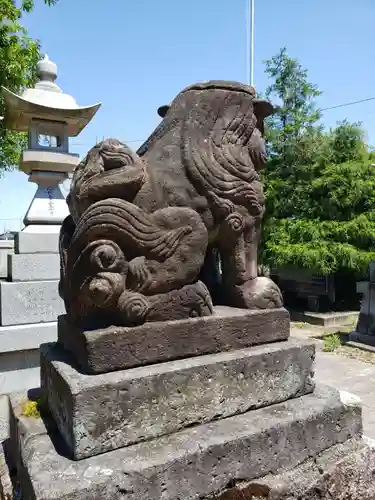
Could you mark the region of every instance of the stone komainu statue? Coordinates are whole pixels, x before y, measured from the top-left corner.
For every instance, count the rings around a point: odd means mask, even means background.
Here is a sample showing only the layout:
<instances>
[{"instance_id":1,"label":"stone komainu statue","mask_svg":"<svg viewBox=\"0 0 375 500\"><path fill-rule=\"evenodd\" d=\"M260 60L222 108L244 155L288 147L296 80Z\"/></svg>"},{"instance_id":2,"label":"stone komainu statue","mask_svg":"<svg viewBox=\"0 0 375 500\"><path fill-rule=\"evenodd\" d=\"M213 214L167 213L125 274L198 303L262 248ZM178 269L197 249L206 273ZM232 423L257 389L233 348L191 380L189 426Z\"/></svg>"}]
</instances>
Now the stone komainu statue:
<instances>
[{"instance_id":1,"label":"stone komainu statue","mask_svg":"<svg viewBox=\"0 0 375 500\"><path fill-rule=\"evenodd\" d=\"M74 172L68 203L71 215L63 222L60 238L61 270L60 290L70 321L88 329L116 325L130 326L152 321L210 315L213 311L209 287L213 288L222 304L248 309L281 307L282 301L279 289L269 278L257 276L257 250L264 210L264 197L258 171L264 166L266 158L264 142L262 138L264 118L272 112L272 107L268 102L256 99L254 88L233 82L212 81L191 86L179 93L167 110L164 119L136 154L124 144L114 139L108 139L92 148ZM219 253L222 270L220 279L215 280L215 252Z\"/></svg>"}]
</instances>

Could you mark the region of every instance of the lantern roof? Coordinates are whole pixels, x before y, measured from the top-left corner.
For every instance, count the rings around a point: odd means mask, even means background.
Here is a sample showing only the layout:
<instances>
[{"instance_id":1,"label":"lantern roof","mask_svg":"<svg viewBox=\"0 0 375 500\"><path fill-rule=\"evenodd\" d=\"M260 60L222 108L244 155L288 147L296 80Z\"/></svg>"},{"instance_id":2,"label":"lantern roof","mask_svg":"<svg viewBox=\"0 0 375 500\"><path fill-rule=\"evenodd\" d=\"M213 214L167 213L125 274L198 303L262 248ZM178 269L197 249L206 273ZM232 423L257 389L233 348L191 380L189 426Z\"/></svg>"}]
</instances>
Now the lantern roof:
<instances>
[{"instance_id":1,"label":"lantern roof","mask_svg":"<svg viewBox=\"0 0 375 500\"><path fill-rule=\"evenodd\" d=\"M20 131L27 131L30 127L32 119L62 122L67 123L67 132L70 137L77 136L82 130L92 119L102 104L100 103L90 106L80 107L72 96L63 92L61 88L56 84L57 74L57 66L46 56L37 63L37 72L38 80L34 88L25 90L20 96L3 87L2 89L6 110L5 118L8 126L13 130Z\"/></svg>"}]
</instances>

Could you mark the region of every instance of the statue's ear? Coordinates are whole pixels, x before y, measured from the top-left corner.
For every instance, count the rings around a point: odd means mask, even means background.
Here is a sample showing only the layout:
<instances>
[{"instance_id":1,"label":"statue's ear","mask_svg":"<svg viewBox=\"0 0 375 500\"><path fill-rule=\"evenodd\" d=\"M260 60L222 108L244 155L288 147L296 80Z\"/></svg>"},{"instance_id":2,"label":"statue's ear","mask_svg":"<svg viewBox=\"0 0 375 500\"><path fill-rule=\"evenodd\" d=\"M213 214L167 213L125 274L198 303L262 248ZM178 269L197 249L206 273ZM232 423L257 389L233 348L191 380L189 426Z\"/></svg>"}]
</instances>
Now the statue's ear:
<instances>
[{"instance_id":1,"label":"statue's ear","mask_svg":"<svg viewBox=\"0 0 375 500\"><path fill-rule=\"evenodd\" d=\"M261 99L254 99L253 102L254 108L254 112L256 116L259 121L262 121L267 117L274 113L274 108L272 104L269 101Z\"/></svg>"},{"instance_id":2,"label":"statue's ear","mask_svg":"<svg viewBox=\"0 0 375 500\"><path fill-rule=\"evenodd\" d=\"M254 113L257 119L257 127L260 131L263 136L264 133L264 119L274 113L274 108L270 102L266 100L258 99L254 99L253 102L254 109Z\"/></svg>"},{"instance_id":3,"label":"statue's ear","mask_svg":"<svg viewBox=\"0 0 375 500\"><path fill-rule=\"evenodd\" d=\"M163 118L165 117L170 107L169 105L163 105L158 108L157 112L160 117Z\"/></svg>"}]
</instances>

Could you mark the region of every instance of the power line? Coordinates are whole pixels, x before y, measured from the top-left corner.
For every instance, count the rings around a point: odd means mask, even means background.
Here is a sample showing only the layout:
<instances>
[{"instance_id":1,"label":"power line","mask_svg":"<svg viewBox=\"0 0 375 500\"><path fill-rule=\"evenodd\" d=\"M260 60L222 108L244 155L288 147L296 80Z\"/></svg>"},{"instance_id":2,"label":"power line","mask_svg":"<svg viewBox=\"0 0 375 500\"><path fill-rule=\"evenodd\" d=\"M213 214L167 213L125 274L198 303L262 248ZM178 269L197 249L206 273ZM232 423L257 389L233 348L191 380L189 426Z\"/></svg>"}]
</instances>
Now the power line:
<instances>
[{"instance_id":1,"label":"power line","mask_svg":"<svg viewBox=\"0 0 375 500\"><path fill-rule=\"evenodd\" d=\"M337 105L334 106L321 109L321 111L324 111L339 108L357 104L370 101L375 100L375 96L373 97L372 97L360 100L350 102Z\"/></svg>"},{"instance_id":2,"label":"power line","mask_svg":"<svg viewBox=\"0 0 375 500\"><path fill-rule=\"evenodd\" d=\"M320 109L320 111L325 111L340 108L349 106L357 104L371 101L375 100L375 96L368 98L341 104L325 108ZM141 142L141 143L145 142L145 139L141 139L137 140L133 139L134 140L125 140L124 143L128 144ZM85 146L85 143L81 143L77 142L79 143L73 143L70 145L75 146Z\"/></svg>"}]
</instances>

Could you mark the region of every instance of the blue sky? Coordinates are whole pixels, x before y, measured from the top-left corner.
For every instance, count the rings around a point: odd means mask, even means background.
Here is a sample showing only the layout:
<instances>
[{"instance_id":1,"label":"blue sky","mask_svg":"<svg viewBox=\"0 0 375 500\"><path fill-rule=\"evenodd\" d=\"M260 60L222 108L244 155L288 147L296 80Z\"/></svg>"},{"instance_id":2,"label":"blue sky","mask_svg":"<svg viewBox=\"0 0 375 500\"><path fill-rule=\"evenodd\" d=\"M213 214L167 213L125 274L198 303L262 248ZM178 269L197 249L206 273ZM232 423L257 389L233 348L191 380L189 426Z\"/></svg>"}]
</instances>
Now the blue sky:
<instances>
[{"instance_id":1,"label":"blue sky","mask_svg":"<svg viewBox=\"0 0 375 500\"><path fill-rule=\"evenodd\" d=\"M53 8L46 7L42 0L36 0L36 7L33 13L24 19L31 35L41 41L42 49L58 66L58 84L68 93L72 94L80 105L90 105L99 101L103 104L94 120L78 137L73 139L71 150L82 155L95 143L96 138L115 137L129 142L135 149L152 131L159 121L156 110L159 105L167 103L186 85L206 79L226 79L246 81L246 33L245 22L246 0L62 0ZM375 0L255 0L256 7L255 54L255 82L258 90L263 91L267 84L263 61L273 55L283 46L309 70L309 78L324 92L317 102L321 108L375 96L375 74L373 32L375 17ZM13 171L0 179L0 233L6 227L19 229L19 221L25 213L37 186L28 182L25 174ZM345 118L354 121L362 121L368 135L368 143L375 145L375 100L362 104L325 112L323 121L328 127ZM16 219L6 223L3 219Z\"/></svg>"}]
</instances>

